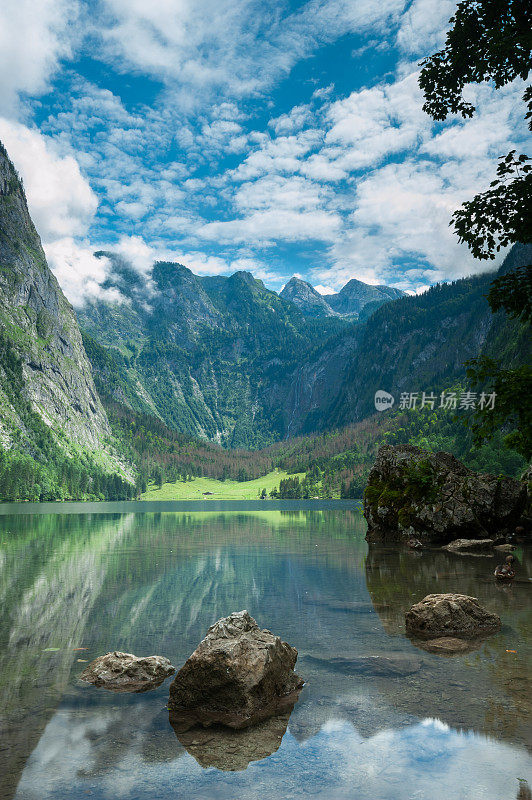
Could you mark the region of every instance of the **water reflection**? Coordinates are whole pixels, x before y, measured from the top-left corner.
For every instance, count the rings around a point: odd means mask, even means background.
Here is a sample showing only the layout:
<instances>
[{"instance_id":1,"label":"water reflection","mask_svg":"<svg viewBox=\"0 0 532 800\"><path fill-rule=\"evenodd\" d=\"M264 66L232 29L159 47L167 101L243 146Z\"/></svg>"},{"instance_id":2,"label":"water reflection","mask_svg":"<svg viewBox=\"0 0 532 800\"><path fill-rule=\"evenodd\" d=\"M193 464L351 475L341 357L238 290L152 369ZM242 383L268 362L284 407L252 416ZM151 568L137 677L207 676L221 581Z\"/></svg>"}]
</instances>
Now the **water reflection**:
<instances>
[{"instance_id":1,"label":"water reflection","mask_svg":"<svg viewBox=\"0 0 532 800\"><path fill-rule=\"evenodd\" d=\"M404 613L413 604L432 592L458 592L476 596L485 607L499 614L503 623L501 633L473 643L465 651L450 658L443 654L433 655L430 663L431 681L437 693L424 691L420 685L413 692L402 691L395 705L410 710L416 706L420 714L439 717L457 728L474 730L531 746L530 723L532 709L531 662L531 648L532 616L530 602L532 563L530 551L520 553L520 582L502 589L493 578L490 559L456 558L454 554L434 550L413 556L411 552L379 547L370 547L365 565L367 588L385 630L390 636L402 638L404 634Z\"/></svg>"},{"instance_id":2,"label":"water reflection","mask_svg":"<svg viewBox=\"0 0 532 800\"><path fill-rule=\"evenodd\" d=\"M526 582L498 590L483 559L458 559L449 553L404 553L366 548L363 520L355 510L268 510L243 508L232 512L10 516L0 518L0 771L1 799L84 798L90 791L95 798L194 797L280 797L439 798L514 800L528 768L526 718L530 710L530 612ZM168 682L145 695L115 695L76 682L87 662L110 650L167 656L178 670L214 620L243 608L299 650L297 670L307 683L289 719L279 719L238 738L213 729L174 733L167 719ZM404 635L404 609L433 591L459 591L474 595L503 618L503 630L474 652L446 658L417 649ZM523 582L531 571L525 554L521 554Z\"/></svg>"},{"instance_id":3,"label":"water reflection","mask_svg":"<svg viewBox=\"0 0 532 800\"><path fill-rule=\"evenodd\" d=\"M233 730L223 726L215 725L206 728L201 726L185 727L185 729L170 716L169 721L179 741L202 767L213 767L225 771L238 771L246 769L250 762L263 759L271 755L279 749L283 737L286 732L291 710L284 714L273 717L255 726L242 730Z\"/></svg>"}]
</instances>

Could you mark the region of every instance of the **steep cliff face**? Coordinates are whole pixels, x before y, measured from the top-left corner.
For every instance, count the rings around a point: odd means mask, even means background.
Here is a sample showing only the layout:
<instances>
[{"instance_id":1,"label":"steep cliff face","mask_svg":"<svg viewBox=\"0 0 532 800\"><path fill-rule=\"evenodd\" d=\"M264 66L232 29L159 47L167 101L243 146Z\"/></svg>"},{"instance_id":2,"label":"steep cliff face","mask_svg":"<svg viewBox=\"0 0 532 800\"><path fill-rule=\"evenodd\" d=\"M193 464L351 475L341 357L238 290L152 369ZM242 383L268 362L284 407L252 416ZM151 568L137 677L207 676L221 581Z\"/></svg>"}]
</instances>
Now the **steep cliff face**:
<instances>
[{"instance_id":1,"label":"steep cliff face","mask_svg":"<svg viewBox=\"0 0 532 800\"><path fill-rule=\"evenodd\" d=\"M108 422L94 385L90 365L84 350L80 332L72 309L47 265L41 242L30 217L22 185L4 148L0 143L0 407L2 411L0 422L0 443L8 447L15 441L23 446L26 422L21 410L29 405L59 438L91 450L97 449L109 432Z\"/></svg>"}]
</instances>

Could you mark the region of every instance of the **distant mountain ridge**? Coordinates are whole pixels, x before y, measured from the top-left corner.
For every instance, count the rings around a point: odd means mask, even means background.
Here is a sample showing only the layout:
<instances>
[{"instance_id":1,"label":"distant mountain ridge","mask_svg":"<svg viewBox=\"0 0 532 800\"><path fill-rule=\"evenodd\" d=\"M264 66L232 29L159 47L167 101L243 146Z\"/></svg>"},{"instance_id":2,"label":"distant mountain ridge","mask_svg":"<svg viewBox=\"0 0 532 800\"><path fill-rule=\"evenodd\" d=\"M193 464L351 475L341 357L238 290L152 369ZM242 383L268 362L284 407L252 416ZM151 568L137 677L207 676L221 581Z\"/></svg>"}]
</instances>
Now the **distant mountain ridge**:
<instances>
[{"instance_id":1,"label":"distant mountain ridge","mask_svg":"<svg viewBox=\"0 0 532 800\"><path fill-rule=\"evenodd\" d=\"M371 311L375 310L382 304L406 296L405 291L384 285L370 285L356 279L351 279L337 294L322 295L309 283L295 276L290 279L279 295L295 305L307 316L315 317L338 316L357 318L365 307L371 304Z\"/></svg>"},{"instance_id":2,"label":"distant mountain ridge","mask_svg":"<svg viewBox=\"0 0 532 800\"><path fill-rule=\"evenodd\" d=\"M175 430L235 447L258 447L283 437L281 405L285 394L284 384L292 372L324 338L343 329L347 323L336 315L322 319L309 319L293 304L267 288L249 272L239 271L230 276L199 277L183 265L171 262L157 262L151 271L149 292L146 282L120 257L108 252L98 255L108 258L111 265L110 275L104 287L117 289L124 297L124 303L92 301L78 310L78 317L100 392L139 411L152 413Z\"/></svg>"},{"instance_id":3,"label":"distant mountain ridge","mask_svg":"<svg viewBox=\"0 0 532 800\"><path fill-rule=\"evenodd\" d=\"M199 277L179 263L157 262L151 272L149 298L142 279L121 257L105 253L113 266L106 287L118 289L126 298L124 303L89 302L77 314L100 393L137 411L150 413L181 433L215 441L232 448L256 448L284 438L337 428L363 420L375 412L373 397L377 388L393 392L430 390L450 381L465 381L465 361L484 352L496 335L522 351L525 347L513 323L503 315L492 315L485 297L495 272L436 286L420 296L408 296L393 287L369 286L353 278L337 295L322 297L311 285L298 278L292 279L279 296L246 271L229 276ZM512 250L501 270L527 256L518 246Z\"/></svg>"},{"instance_id":4,"label":"distant mountain ridge","mask_svg":"<svg viewBox=\"0 0 532 800\"><path fill-rule=\"evenodd\" d=\"M304 315L312 317L322 317L335 316L337 314L328 303L324 296L319 293L311 284L295 276L288 282L279 294L284 299L291 302L299 308Z\"/></svg>"},{"instance_id":5,"label":"distant mountain ridge","mask_svg":"<svg viewBox=\"0 0 532 800\"><path fill-rule=\"evenodd\" d=\"M526 364L532 362L532 343L528 325L507 317L504 312L492 313L485 296L495 276L530 262L532 258L532 245L514 245L499 270L434 286L422 295L404 297L377 309L363 325L349 327L327 342L305 363L300 365L292 377L284 407L284 426L291 436L332 429L355 423L375 413L374 394L379 388L392 393L398 403L401 392L427 392L445 388L458 381L467 386L465 362L480 355L502 360L505 366Z\"/></svg>"}]
</instances>

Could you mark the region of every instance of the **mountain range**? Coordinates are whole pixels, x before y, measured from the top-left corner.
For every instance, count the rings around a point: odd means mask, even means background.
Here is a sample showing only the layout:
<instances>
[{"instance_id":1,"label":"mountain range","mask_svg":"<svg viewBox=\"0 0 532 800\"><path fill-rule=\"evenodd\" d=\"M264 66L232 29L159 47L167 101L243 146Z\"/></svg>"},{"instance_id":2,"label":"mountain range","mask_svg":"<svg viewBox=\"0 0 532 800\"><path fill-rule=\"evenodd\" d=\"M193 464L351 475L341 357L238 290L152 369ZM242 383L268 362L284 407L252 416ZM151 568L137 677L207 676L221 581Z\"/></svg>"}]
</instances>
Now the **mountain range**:
<instances>
[{"instance_id":1,"label":"mountain range","mask_svg":"<svg viewBox=\"0 0 532 800\"><path fill-rule=\"evenodd\" d=\"M382 285L375 286L364 283L356 279L351 279L337 294L322 295L309 283L294 275L279 294L282 298L291 302L299 308L304 315L311 317L325 317L332 316L349 317L354 320L360 318L361 312L366 309L365 318L381 305L389 301L407 295L402 290Z\"/></svg>"},{"instance_id":2,"label":"mountain range","mask_svg":"<svg viewBox=\"0 0 532 800\"><path fill-rule=\"evenodd\" d=\"M496 337L507 342L508 358L528 359L529 353L519 326L502 314L493 315L485 297L495 273L487 273L436 286L418 296L406 296L395 288L369 286L353 280L326 301L311 285L294 277L278 295L245 271L226 277L199 277L178 263L156 263L151 274L149 300L145 282L125 261L111 253L102 254L113 264L106 286L124 294L125 303L91 301L77 312L99 391L134 409L154 414L172 428L235 448L260 447L280 439L355 423L374 413L374 393L381 388L398 396L403 391L435 391L458 381L465 382L465 361L494 349ZM530 246L515 246L500 269L500 273L530 258Z\"/></svg>"},{"instance_id":3,"label":"mountain range","mask_svg":"<svg viewBox=\"0 0 532 800\"><path fill-rule=\"evenodd\" d=\"M348 317L354 320L359 319L364 309L366 317L384 303L406 296L406 292L389 286L373 286L353 278L336 294L321 295L311 284L294 275L280 293L280 297L294 304L306 317Z\"/></svg>"},{"instance_id":4,"label":"mountain range","mask_svg":"<svg viewBox=\"0 0 532 800\"><path fill-rule=\"evenodd\" d=\"M294 276L278 295L246 271L227 276L199 277L178 262L156 262L147 278L122 256L102 251L95 255L108 260L108 277L104 287L122 300L91 299L74 312L48 267L40 240L29 215L23 188L4 148L0 149L0 473L4 452L22 452L41 464L56 462L60 451L66 460L54 479L74 468L72 460L82 454L84 462L127 478L135 469L113 437L105 408L119 407L149 416L173 431L233 448L258 448L298 435L335 429L358 422L376 413L372 398L378 388L392 393L439 390L466 381L464 362L481 354L502 357L508 365L531 361L529 330L500 312L493 316L485 298L495 272L441 284L418 296L406 296L398 289L351 280L337 294L322 296L308 283ZM529 261L532 247L517 245L509 252L499 274ZM41 485L46 477L39 473L34 481Z\"/></svg>"},{"instance_id":5,"label":"mountain range","mask_svg":"<svg viewBox=\"0 0 532 800\"><path fill-rule=\"evenodd\" d=\"M123 303L92 300L76 311L100 391L136 410L151 413L176 430L216 441L226 446L245 448L266 445L287 435L285 400L289 394L292 377L300 364L309 362L324 340L347 329L368 304L378 306L403 292L351 281L332 299L341 311L334 311L310 285L294 277L279 296L247 272L238 272L230 276L200 277L181 264L166 262L155 263L148 282L122 258L111 252L98 252L98 257L108 259L111 269L104 289L113 289L123 297ZM316 301L323 301L319 314L315 309Z\"/></svg>"}]
</instances>

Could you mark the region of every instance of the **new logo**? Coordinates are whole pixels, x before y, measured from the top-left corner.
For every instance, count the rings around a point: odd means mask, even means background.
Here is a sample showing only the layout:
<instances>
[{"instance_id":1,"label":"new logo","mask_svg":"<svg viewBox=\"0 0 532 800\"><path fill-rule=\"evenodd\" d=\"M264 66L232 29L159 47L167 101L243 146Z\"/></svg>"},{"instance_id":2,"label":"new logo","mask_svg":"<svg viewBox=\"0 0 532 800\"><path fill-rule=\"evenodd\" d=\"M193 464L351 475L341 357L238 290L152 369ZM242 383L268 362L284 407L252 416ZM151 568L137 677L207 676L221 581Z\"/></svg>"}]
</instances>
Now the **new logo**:
<instances>
[{"instance_id":1,"label":"new logo","mask_svg":"<svg viewBox=\"0 0 532 800\"><path fill-rule=\"evenodd\" d=\"M388 409L392 407L394 403L394 397L386 391L382 390L376 391L374 400L376 411L383 411Z\"/></svg>"}]
</instances>

